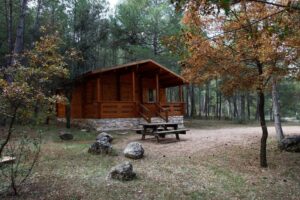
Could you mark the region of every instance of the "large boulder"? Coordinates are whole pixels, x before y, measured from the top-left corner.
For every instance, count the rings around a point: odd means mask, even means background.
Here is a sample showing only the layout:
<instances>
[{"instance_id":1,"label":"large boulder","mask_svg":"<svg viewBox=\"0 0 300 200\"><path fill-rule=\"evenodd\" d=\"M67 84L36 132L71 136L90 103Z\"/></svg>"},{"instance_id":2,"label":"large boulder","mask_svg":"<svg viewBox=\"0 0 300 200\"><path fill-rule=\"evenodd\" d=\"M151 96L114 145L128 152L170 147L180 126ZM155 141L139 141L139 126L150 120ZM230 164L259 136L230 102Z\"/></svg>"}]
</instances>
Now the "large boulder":
<instances>
[{"instance_id":1,"label":"large boulder","mask_svg":"<svg viewBox=\"0 0 300 200\"><path fill-rule=\"evenodd\" d=\"M65 140L72 140L73 139L73 135L71 133L63 131L60 131L59 135L60 139Z\"/></svg>"},{"instance_id":2,"label":"large boulder","mask_svg":"<svg viewBox=\"0 0 300 200\"><path fill-rule=\"evenodd\" d=\"M279 144L279 148L282 150L284 150L290 152L300 152L300 136L291 136L287 137L281 140Z\"/></svg>"},{"instance_id":3,"label":"large boulder","mask_svg":"<svg viewBox=\"0 0 300 200\"><path fill-rule=\"evenodd\" d=\"M138 159L142 158L144 154L144 150L141 144L137 142L131 142L131 144L130 142L124 150L124 153L125 157L131 158L134 159Z\"/></svg>"},{"instance_id":4,"label":"large boulder","mask_svg":"<svg viewBox=\"0 0 300 200\"><path fill-rule=\"evenodd\" d=\"M112 146L109 142L108 138L104 137L102 138L100 139L102 140L97 140L96 142L91 145L88 151L89 153L94 154L107 154L111 152L112 148Z\"/></svg>"},{"instance_id":5,"label":"large boulder","mask_svg":"<svg viewBox=\"0 0 300 200\"><path fill-rule=\"evenodd\" d=\"M99 134L96 138L96 140L101 140L103 138L107 138L110 143L113 141L113 136L105 132L103 132Z\"/></svg>"},{"instance_id":6,"label":"large boulder","mask_svg":"<svg viewBox=\"0 0 300 200\"><path fill-rule=\"evenodd\" d=\"M131 163L127 161L112 168L109 174L109 176L110 178L119 180L124 181L128 181L134 179L136 177L136 173L133 171L133 167Z\"/></svg>"}]
</instances>

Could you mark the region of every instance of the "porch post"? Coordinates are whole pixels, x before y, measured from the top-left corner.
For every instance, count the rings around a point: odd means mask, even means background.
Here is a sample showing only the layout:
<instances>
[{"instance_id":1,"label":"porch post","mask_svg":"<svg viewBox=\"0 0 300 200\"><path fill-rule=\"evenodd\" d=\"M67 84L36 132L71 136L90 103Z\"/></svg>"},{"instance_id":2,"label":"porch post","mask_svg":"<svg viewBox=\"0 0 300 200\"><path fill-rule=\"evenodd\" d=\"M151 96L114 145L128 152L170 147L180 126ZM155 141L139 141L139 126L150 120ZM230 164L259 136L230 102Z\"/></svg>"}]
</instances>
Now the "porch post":
<instances>
[{"instance_id":1,"label":"porch post","mask_svg":"<svg viewBox=\"0 0 300 200\"><path fill-rule=\"evenodd\" d=\"M136 87L135 72L136 71L132 71L132 99L135 103L136 101L136 93L135 95Z\"/></svg>"},{"instance_id":2,"label":"porch post","mask_svg":"<svg viewBox=\"0 0 300 200\"><path fill-rule=\"evenodd\" d=\"M97 78L96 87L97 91L96 95L97 93L97 117L100 118L101 118L101 103L100 103L102 99L102 91L101 86L102 88L101 83L101 78Z\"/></svg>"},{"instance_id":3,"label":"porch post","mask_svg":"<svg viewBox=\"0 0 300 200\"><path fill-rule=\"evenodd\" d=\"M117 78L116 82L117 80L116 86L117 84L117 101L120 101L121 100L120 87L120 76L121 75L117 74Z\"/></svg>"},{"instance_id":4,"label":"porch post","mask_svg":"<svg viewBox=\"0 0 300 200\"><path fill-rule=\"evenodd\" d=\"M158 90L160 90L159 85L159 75L160 74L156 73L156 102L159 103L160 103L160 99L159 95L160 91Z\"/></svg>"},{"instance_id":5,"label":"porch post","mask_svg":"<svg viewBox=\"0 0 300 200\"><path fill-rule=\"evenodd\" d=\"M97 94L96 92L97 96L97 102L100 102L101 100L101 94L102 96L101 92L102 94L101 87L101 78L97 78L96 88L97 90Z\"/></svg>"},{"instance_id":6,"label":"porch post","mask_svg":"<svg viewBox=\"0 0 300 200\"><path fill-rule=\"evenodd\" d=\"M179 88L179 98L180 102L183 102L183 94L182 85L180 85Z\"/></svg>"}]
</instances>

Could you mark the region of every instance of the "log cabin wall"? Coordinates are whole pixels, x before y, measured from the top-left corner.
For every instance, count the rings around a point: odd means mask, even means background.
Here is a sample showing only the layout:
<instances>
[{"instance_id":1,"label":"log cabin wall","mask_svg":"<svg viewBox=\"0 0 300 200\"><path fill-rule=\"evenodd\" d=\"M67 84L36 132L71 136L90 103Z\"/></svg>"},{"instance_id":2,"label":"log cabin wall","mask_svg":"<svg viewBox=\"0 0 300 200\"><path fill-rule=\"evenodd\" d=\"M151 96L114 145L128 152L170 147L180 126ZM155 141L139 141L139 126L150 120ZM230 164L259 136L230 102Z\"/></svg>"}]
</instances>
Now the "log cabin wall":
<instances>
[{"instance_id":1,"label":"log cabin wall","mask_svg":"<svg viewBox=\"0 0 300 200\"><path fill-rule=\"evenodd\" d=\"M78 85L78 86L74 88L72 95L71 108L71 117L76 118L81 118L82 116L82 86Z\"/></svg>"},{"instance_id":2,"label":"log cabin wall","mask_svg":"<svg viewBox=\"0 0 300 200\"><path fill-rule=\"evenodd\" d=\"M102 95L100 101L117 101L117 78L116 74L108 74L100 76L101 77L101 81L100 86L101 87Z\"/></svg>"},{"instance_id":3,"label":"log cabin wall","mask_svg":"<svg viewBox=\"0 0 300 200\"><path fill-rule=\"evenodd\" d=\"M133 98L132 91L133 93L132 80L133 82L131 73L127 73L129 74L124 74L120 76L120 82L119 80L120 86L120 101L134 101Z\"/></svg>"}]
</instances>

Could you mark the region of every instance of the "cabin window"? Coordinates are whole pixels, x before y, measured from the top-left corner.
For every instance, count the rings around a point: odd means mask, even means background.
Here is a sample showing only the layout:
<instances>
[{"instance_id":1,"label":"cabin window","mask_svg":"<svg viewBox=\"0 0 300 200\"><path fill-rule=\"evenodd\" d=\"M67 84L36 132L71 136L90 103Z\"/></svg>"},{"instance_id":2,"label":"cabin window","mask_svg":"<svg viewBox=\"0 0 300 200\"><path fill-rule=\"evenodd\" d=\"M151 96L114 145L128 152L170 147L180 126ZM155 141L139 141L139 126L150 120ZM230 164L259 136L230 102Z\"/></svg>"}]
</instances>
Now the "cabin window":
<instances>
[{"instance_id":1,"label":"cabin window","mask_svg":"<svg viewBox=\"0 0 300 200\"><path fill-rule=\"evenodd\" d=\"M148 102L151 103L155 102L156 98L156 93L154 89L148 89Z\"/></svg>"}]
</instances>

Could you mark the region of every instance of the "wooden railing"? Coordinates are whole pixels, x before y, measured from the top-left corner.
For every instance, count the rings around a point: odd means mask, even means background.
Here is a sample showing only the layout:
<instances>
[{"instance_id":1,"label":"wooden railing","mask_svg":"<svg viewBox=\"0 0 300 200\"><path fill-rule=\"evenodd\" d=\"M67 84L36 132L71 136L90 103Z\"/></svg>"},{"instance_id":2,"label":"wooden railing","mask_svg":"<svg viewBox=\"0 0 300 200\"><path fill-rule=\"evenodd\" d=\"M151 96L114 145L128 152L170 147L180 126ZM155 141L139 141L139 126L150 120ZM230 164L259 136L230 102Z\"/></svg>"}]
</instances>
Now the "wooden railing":
<instances>
[{"instance_id":1,"label":"wooden railing","mask_svg":"<svg viewBox=\"0 0 300 200\"><path fill-rule=\"evenodd\" d=\"M116 101L113 101L109 102L99 102L98 104L99 118L125 118L136 117L136 103L134 102L126 102Z\"/></svg>"},{"instance_id":2,"label":"wooden railing","mask_svg":"<svg viewBox=\"0 0 300 200\"><path fill-rule=\"evenodd\" d=\"M151 123L152 112L144 105L143 104L139 104L139 114L149 123Z\"/></svg>"},{"instance_id":3,"label":"wooden railing","mask_svg":"<svg viewBox=\"0 0 300 200\"><path fill-rule=\"evenodd\" d=\"M182 102L175 102L173 103L169 103L161 104L161 107L166 109L168 110L168 114L169 116L184 115L184 103Z\"/></svg>"},{"instance_id":4,"label":"wooden railing","mask_svg":"<svg viewBox=\"0 0 300 200\"><path fill-rule=\"evenodd\" d=\"M169 116L184 115L184 103L170 103L160 104L156 103L148 104L137 104L136 102L126 101L111 101L109 102L100 102L89 104L87 104L82 107L82 113L84 118L131 118L140 116L144 118L147 122L151 122L151 118L155 116L159 116L167 122L168 122Z\"/></svg>"},{"instance_id":5,"label":"wooden railing","mask_svg":"<svg viewBox=\"0 0 300 200\"><path fill-rule=\"evenodd\" d=\"M169 109L167 108L162 107L159 103L154 104L156 105L156 114L160 117L167 122L168 122L168 115Z\"/></svg>"}]
</instances>

